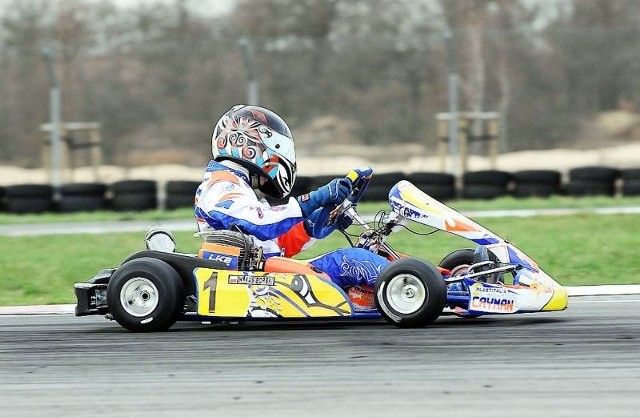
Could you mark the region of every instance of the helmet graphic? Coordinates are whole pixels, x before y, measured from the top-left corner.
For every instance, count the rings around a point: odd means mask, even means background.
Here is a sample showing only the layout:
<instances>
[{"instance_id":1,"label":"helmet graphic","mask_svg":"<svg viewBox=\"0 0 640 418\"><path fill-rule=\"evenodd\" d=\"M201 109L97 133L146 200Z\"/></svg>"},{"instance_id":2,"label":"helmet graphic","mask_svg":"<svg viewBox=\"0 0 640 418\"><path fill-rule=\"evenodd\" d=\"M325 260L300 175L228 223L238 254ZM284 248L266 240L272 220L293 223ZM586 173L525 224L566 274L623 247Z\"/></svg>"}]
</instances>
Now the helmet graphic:
<instances>
[{"instance_id":1,"label":"helmet graphic","mask_svg":"<svg viewBox=\"0 0 640 418\"><path fill-rule=\"evenodd\" d=\"M215 126L212 137L212 153L215 161L230 160L242 165L253 174L266 178L267 182L260 182L260 190L271 197L280 198L287 196L290 192L296 177L296 161L293 137L289 128L283 119L273 112L261 107L250 105L236 105L220 118Z\"/></svg>"}]
</instances>

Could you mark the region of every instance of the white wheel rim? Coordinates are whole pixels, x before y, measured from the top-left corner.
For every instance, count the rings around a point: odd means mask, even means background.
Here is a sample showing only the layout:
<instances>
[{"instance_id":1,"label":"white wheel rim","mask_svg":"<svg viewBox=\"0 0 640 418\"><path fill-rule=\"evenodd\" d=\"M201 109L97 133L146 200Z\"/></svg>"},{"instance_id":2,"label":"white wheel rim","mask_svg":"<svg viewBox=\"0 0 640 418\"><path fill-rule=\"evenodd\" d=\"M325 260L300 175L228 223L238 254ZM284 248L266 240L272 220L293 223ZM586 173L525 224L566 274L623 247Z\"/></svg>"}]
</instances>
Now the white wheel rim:
<instances>
[{"instance_id":1,"label":"white wheel rim","mask_svg":"<svg viewBox=\"0 0 640 418\"><path fill-rule=\"evenodd\" d=\"M403 314L411 314L416 312L423 306L428 294L427 290L421 280L416 276L409 274L400 274L389 281L386 291L387 300L391 308L397 312Z\"/></svg>"},{"instance_id":2,"label":"white wheel rim","mask_svg":"<svg viewBox=\"0 0 640 418\"><path fill-rule=\"evenodd\" d=\"M122 306L127 313L135 317L143 317L152 313L158 305L158 291L155 285L149 279L142 277L135 277L127 281L123 286L120 292L120 301Z\"/></svg>"}]
</instances>

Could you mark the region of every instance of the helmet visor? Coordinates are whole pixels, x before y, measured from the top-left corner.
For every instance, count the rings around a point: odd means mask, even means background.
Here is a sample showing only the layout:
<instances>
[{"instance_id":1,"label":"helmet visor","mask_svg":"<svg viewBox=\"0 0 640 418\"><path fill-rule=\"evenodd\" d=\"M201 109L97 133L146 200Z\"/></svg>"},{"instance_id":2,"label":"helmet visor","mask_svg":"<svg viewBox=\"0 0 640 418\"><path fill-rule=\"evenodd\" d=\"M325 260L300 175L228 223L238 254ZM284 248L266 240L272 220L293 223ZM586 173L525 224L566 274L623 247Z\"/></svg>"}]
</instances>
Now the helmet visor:
<instances>
[{"instance_id":1,"label":"helmet visor","mask_svg":"<svg viewBox=\"0 0 640 418\"><path fill-rule=\"evenodd\" d=\"M264 143L268 149L275 154L280 156L290 162L295 164L296 160L294 142L292 138L286 136L279 133L275 131L270 131L270 135L261 135Z\"/></svg>"}]
</instances>

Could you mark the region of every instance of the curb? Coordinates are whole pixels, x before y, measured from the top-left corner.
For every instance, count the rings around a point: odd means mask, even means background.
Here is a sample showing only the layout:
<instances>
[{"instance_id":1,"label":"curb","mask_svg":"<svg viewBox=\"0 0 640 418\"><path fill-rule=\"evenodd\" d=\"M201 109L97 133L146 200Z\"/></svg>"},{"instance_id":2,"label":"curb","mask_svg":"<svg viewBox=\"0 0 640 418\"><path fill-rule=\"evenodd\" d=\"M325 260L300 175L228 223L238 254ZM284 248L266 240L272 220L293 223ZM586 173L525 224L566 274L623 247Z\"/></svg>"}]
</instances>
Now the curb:
<instances>
[{"instance_id":1,"label":"curb","mask_svg":"<svg viewBox=\"0 0 640 418\"><path fill-rule=\"evenodd\" d=\"M640 294L640 285L597 285L592 286L567 286L563 287L567 290L569 296L573 297L588 296L603 296L626 295L635 295Z\"/></svg>"},{"instance_id":2,"label":"curb","mask_svg":"<svg viewBox=\"0 0 640 418\"><path fill-rule=\"evenodd\" d=\"M640 295L640 285L602 285L598 286L564 286L570 297L599 296L636 295ZM75 314L75 304L61 304L59 305L43 305L21 306L12 306L0 307L0 315L46 315L69 314Z\"/></svg>"}]
</instances>

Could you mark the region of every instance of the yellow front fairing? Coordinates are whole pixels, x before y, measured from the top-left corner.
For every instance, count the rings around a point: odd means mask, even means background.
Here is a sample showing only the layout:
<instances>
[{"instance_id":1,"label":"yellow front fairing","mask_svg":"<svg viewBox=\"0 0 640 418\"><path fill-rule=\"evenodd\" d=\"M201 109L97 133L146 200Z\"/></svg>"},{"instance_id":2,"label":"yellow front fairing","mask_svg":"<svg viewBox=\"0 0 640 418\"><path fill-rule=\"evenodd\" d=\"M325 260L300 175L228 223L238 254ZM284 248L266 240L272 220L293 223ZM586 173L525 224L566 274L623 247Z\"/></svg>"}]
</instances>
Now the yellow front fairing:
<instances>
[{"instance_id":1,"label":"yellow front fairing","mask_svg":"<svg viewBox=\"0 0 640 418\"><path fill-rule=\"evenodd\" d=\"M245 317L270 317L293 318L318 317L338 317L351 315L351 306L345 293L336 285L317 276L304 274L253 272L249 272L196 268L194 274L197 281L198 294L197 313L202 316L247 318Z\"/></svg>"}]
</instances>

